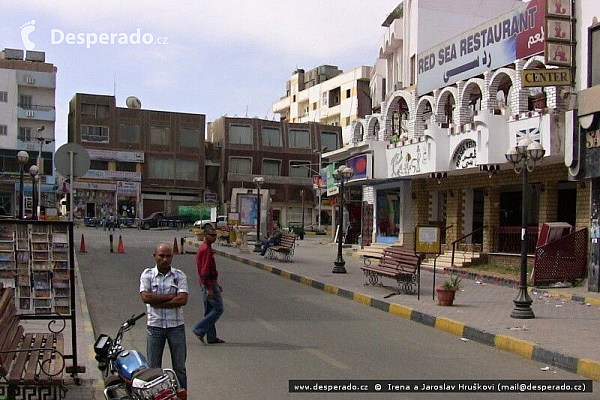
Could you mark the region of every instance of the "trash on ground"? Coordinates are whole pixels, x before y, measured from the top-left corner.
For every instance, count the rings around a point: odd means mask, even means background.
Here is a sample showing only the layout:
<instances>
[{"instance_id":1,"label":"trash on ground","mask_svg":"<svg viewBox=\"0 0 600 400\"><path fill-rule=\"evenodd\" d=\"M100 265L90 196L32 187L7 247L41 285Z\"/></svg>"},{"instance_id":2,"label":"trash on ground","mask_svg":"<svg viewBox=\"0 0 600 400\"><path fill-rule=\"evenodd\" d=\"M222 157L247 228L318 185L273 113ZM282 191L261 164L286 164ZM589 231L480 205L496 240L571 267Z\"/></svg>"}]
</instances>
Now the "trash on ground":
<instances>
[{"instance_id":1,"label":"trash on ground","mask_svg":"<svg viewBox=\"0 0 600 400\"><path fill-rule=\"evenodd\" d=\"M544 366L546 367L542 367L541 370L544 371L550 371L552 370L550 366Z\"/></svg>"},{"instance_id":2,"label":"trash on ground","mask_svg":"<svg viewBox=\"0 0 600 400\"><path fill-rule=\"evenodd\" d=\"M459 339L464 342L470 341L469 340L469 339L462 337Z\"/></svg>"},{"instance_id":3,"label":"trash on ground","mask_svg":"<svg viewBox=\"0 0 600 400\"><path fill-rule=\"evenodd\" d=\"M553 288L567 288L572 286L573 285L569 282L557 282L552 285Z\"/></svg>"},{"instance_id":4,"label":"trash on ground","mask_svg":"<svg viewBox=\"0 0 600 400\"><path fill-rule=\"evenodd\" d=\"M475 283L478 284L483 284L483 282L478 280L476 280Z\"/></svg>"},{"instance_id":5,"label":"trash on ground","mask_svg":"<svg viewBox=\"0 0 600 400\"><path fill-rule=\"evenodd\" d=\"M521 331L529 331L530 329L524 326L522 327L512 327L506 328L510 330Z\"/></svg>"}]
</instances>

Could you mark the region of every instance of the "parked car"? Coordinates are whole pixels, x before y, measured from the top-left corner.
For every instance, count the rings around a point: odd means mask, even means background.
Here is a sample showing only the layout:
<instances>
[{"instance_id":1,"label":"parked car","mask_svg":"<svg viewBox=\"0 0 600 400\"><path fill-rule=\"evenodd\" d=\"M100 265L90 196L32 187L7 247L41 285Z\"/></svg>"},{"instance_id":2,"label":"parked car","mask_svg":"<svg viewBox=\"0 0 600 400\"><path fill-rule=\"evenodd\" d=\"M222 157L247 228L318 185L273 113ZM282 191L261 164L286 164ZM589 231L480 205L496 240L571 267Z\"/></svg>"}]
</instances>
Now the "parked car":
<instances>
[{"instance_id":1,"label":"parked car","mask_svg":"<svg viewBox=\"0 0 600 400\"><path fill-rule=\"evenodd\" d=\"M187 224L191 222L190 216L167 216L162 212L153 212L149 217L145 218L140 221L140 228L146 230L157 227L162 226L173 228L178 228L182 225Z\"/></svg>"},{"instance_id":2,"label":"parked car","mask_svg":"<svg viewBox=\"0 0 600 400\"><path fill-rule=\"evenodd\" d=\"M220 229L226 226L227 226L227 216L223 215L219 216L217 216L217 221L212 221L209 219L198 220L194 222L194 227L204 229L209 225L210 225L217 228L215 229Z\"/></svg>"}]
</instances>

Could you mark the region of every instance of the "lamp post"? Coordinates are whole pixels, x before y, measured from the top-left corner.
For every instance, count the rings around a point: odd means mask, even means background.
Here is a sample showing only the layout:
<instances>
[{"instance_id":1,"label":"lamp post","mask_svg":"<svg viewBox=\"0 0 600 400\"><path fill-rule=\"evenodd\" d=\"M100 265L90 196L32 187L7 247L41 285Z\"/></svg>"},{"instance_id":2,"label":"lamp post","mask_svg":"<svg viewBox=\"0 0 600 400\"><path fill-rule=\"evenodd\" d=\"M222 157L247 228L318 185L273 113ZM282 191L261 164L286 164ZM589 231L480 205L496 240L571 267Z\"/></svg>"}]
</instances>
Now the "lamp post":
<instances>
[{"instance_id":1,"label":"lamp post","mask_svg":"<svg viewBox=\"0 0 600 400\"><path fill-rule=\"evenodd\" d=\"M258 176L260 177L254 177L253 180L257 187L257 226L256 241L255 245L254 252L260 252L262 245L260 233L261 211L261 196L260 192L261 190L261 186L264 182L264 177Z\"/></svg>"},{"instance_id":2,"label":"lamp post","mask_svg":"<svg viewBox=\"0 0 600 400\"><path fill-rule=\"evenodd\" d=\"M29 174L31 175L32 181L32 219L37 219L37 212L36 191L36 182L37 182L39 178L38 173L38 168L34 163L29 169Z\"/></svg>"},{"instance_id":3,"label":"lamp post","mask_svg":"<svg viewBox=\"0 0 600 400\"><path fill-rule=\"evenodd\" d=\"M516 147L509 148L505 155L506 159L513 164L514 169L517 174L522 174L522 213L521 236L521 257L520 274L519 291L517 297L513 300L514 304L514 308L510 315L511 318L524 319L529 319L536 318L531 308L532 300L528 294L527 289L527 258L528 242L527 223L528 217L527 213L528 195L528 174L533 171L537 161L541 160L544 155L545 151L541 144L532 140L528 137L524 137L517 143Z\"/></svg>"},{"instance_id":4,"label":"lamp post","mask_svg":"<svg viewBox=\"0 0 600 400\"><path fill-rule=\"evenodd\" d=\"M318 232L320 235L321 231L321 222L322 200L322 189L320 185L321 181L322 158L322 154L327 151L328 148L326 146L321 149L321 151L318 151L319 157L319 161L318 172L319 178L317 182L318 186L317 191L318 189Z\"/></svg>"},{"instance_id":5,"label":"lamp post","mask_svg":"<svg viewBox=\"0 0 600 400\"><path fill-rule=\"evenodd\" d=\"M37 191L38 195L37 200L38 198L38 206L36 210L38 216L41 214L42 199L41 186L41 176L44 175L44 168L42 155L43 145L52 143L55 139L47 139L42 136L42 132L45 130L45 126L42 125L41 127L37 129L38 133L38 137L37 139L40 145L37 159L36 164L38 168Z\"/></svg>"},{"instance_id":6,"label":"lamp post","mask_svg":"<svg viewBox=\"0 0 600 400\"><path fill-rule=\"evenodd\" d=\"M19 163L20 169L20 181L19 204L19 219L24 219L24 195L23 190L24 166L29 159L29 154L25 151L22 150L17 153L17 159Z\"/></svg>"},{"instance_id":7,"label":"lamp post","mask_svg":"<svg viewBox=\"0 0 600 400\"><path fill-rule=\"evenodd\" d=\"M300 192L301 197L302 213L301 222L301 226L300 239L303 240L304 238L304 221L305 223L304 216L304 196L305 192L306 191L302 190Z\"/></svg>"},{"instance_id":8,"label":"lamp post","mask_svg":"<svg viewBox=\"0 0 600 400\"><path fill-rule=\"evenodd\" d=\"M339 192L340 198L338 230L338 250L337 257L334 263L333 273L346 273L345 264L342 253L343 219L344 195L344 182L350 179L354 174L353 169L344 165L342 165L332 173L335 179L340 181L340 188Z\"/></svg>"}]
</instances>

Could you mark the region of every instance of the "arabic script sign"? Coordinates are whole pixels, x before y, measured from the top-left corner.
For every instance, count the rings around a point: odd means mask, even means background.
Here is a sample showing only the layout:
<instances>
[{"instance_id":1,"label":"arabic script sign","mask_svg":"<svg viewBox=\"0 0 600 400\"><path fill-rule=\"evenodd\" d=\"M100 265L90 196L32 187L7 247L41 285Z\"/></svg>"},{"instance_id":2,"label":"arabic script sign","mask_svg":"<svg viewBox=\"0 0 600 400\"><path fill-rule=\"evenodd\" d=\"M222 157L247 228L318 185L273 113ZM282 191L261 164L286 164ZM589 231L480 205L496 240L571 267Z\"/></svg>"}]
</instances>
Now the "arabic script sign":
<instances>
[{"instance_id":1,"label":"arabic script sign","mask_svg":"<svg viewBox=\"0 0 600 400\"><path fill-rule=\"evenodd\" d=\"M543 0L533 0L528 3L521 3L514 9L509 12L476 27L418 55L418 81L417 90L419 96L461 80L465 80L478 75L489 69L496 69L512 63L516 60L544 52L544 34L545 4Z\"/></svg>"},{"instance_id":2,"label":"arabic script sign","mask_svg":"<svg viewBox=\"0 0 600 400\"><path fill-rule=\"evenodd\" d=\"M453 156L453 160L455 169L463 169L476 166L476 142L472 140L464 140L455 150Z\"/></svg>"}]
</instances>

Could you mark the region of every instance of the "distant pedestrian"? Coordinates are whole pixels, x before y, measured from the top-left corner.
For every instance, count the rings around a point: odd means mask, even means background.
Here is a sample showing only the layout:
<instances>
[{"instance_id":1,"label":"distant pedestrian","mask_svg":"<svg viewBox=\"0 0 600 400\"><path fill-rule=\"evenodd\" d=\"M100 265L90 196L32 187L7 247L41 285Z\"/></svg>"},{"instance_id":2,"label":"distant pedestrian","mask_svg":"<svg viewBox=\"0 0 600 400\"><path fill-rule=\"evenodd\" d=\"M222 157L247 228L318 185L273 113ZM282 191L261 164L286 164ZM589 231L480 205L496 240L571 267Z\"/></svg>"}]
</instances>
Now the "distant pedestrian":
<instances>
[{"instance_id":1,"label":"distant pedestrian","mask_svg":"<svg viewBox=\"0 0 600 400\"><path fill-rule=\"evenodd\" d=\"M187 278L184 272L171 266L173 254L170 245L161 243L156 246L153 256L156 261L155 267L145 269L142 273L140 279L140 294L143 301L147 306L147 352L148 362L151 368L161 368L163 354L165 342L168 342L173 369L182 388L187 389L187 378L185 365L186 361L187 350L183 314L183 306L187 304L188 296L188 289Z\"/></svg>"},{"instance_id":2,"label":"distant pedestrian","mask_svg":"<svg viewBox=\"0 0 600 400\"><path fill-rule=\"evenodd\" d=\"M115 223L116 225L115 218L115 217L111 212L108 218L108 230L109 232L112 228L112 231L115 231Z\"/></svg>"},{"instance_id":3,"label":"distant pedestrian","mask_svg":"<svg viewBox=\"0 0 600 400\"><path fill-rule=\"evenodd\" d=\"M221 295L223 289L218 283L218 274L212 246L216 239L217 233L213 227L209 225L204 231L204 239L197 252L196 257L196 262L200 287L202 294L205 310L204 317L201 321L197 323L193 330L194 334L204 343L206 338L206 343L211 344L215 344L226 343L217 336L215 324L223 312L223 303Z\"/></svg>"}]
</instances>

